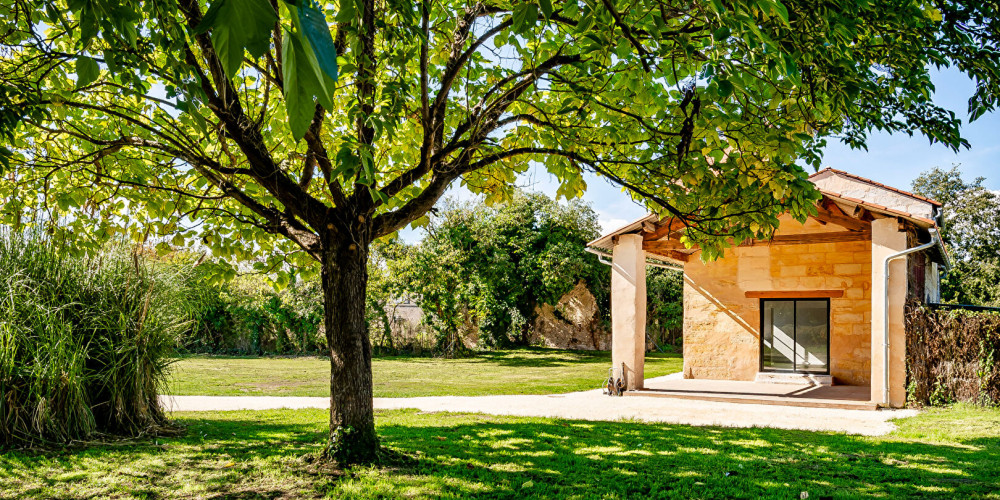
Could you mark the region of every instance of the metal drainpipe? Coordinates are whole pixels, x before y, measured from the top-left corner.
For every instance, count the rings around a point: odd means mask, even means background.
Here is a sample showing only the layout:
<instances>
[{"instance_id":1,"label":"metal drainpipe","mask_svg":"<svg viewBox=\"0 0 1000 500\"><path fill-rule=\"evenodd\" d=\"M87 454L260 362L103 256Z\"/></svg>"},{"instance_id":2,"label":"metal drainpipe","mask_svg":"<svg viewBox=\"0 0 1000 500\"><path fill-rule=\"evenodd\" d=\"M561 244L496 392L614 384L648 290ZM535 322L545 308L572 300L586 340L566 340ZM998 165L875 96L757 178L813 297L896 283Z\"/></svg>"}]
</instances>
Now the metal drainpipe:
<instances>
[{"instance_id":1,"label":"metal drainpipe","mask_svg":"<svg viewBox=\"0 0 1000 500\"><path fill-rule=\"evenodd\" d=\"M884 298L883 307L884 311L883 326L883 345L884 349L883 358L883 404L888 406L890 402L889 397L889 385L890 375L889 352L890 352L889 341L889 267L890 261L914 253L929 249L939 244L943 247L939 232L936 228L930 228L931 241L916 247L911 248L886 256L884 260Z\"/></svg>"}]
</instances>

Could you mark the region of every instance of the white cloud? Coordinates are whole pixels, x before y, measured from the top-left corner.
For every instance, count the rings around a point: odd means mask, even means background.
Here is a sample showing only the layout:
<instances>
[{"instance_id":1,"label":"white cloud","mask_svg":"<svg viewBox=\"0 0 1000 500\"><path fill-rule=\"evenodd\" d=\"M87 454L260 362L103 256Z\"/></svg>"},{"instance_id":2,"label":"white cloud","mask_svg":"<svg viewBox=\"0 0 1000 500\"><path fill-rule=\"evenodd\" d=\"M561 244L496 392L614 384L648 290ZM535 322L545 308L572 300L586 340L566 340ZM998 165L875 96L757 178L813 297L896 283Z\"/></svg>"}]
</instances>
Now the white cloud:
<instances>
[{"instance_id":1,"label":"white cloud","mask_svg":"<svg viewBox=\"0 0 1000 500\"><path fill-rule=\"evenodd\" d=\"M608 218L600 214L598 221L601 227L602 234L606 234L627 224L632 221L626 219L620 218Z\"/></svg>"}]
</instances>

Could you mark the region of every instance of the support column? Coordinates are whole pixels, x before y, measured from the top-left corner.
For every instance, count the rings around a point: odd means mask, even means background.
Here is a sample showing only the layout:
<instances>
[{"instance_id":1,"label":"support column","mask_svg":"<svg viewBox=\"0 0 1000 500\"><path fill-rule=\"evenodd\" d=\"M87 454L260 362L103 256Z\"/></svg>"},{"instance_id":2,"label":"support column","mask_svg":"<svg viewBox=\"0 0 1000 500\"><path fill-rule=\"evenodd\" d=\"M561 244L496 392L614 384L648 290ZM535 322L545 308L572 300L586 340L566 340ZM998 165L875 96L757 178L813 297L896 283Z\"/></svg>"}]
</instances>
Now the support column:
<instances>
[{"instance_id":1,"label":"support column","mask_svg":"<svg viewBox=\"0 0 1000 500\"><path fill-rule=\"evenodd\" d=\"M644 371L646 310L646 294L645 255L642 245L643 239L640 234L628 234L619 236L613 250L611 287L612 341L612 362L615 373L619 373L624 362L627 390L643 389Z\"/></svg>"},{"instance_id":2,"label":"support column","mask_svg":"<svg viewBox=\"0 0 1000 500\"><path fill-rule=\"evenodd\" d=\"M907 291L907 257L900 257L890 262L889 268L888 303L886 301L884 270L884 261L887 256L907 249L907 236L905 231L900 231L898 221L894 218L885 218L872 221L872 257L871 358L871 401L897 408L905 405L905 336L904 309ZM884 368L886 364L884 353L884 332L883 328L886 307L888 308L889 344L889 397L887 402L884 393Z\"/></svg>"}]
</instances>

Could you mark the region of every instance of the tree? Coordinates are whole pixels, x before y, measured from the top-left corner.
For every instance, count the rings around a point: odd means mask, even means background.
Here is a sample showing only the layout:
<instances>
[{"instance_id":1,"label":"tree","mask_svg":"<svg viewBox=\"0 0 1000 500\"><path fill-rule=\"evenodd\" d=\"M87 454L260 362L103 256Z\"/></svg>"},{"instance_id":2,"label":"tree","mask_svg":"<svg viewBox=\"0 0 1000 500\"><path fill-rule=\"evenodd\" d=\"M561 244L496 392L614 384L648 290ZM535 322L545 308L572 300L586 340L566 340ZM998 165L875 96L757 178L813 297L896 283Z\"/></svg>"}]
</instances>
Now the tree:
<instances>
[{"instance_id":1,"label":"tree","mask_svg":"<svg viewBox=\"0 0 1000 500\"><path fill-rule=\"evenodd\" d=\"M342 0L330 14L309 0L131 0L3 0L5 25L0 48L0 135L4 140L3 217L12 224L62 220L77 242L95 245L110 234L125 232L136 238L171 237L177 245L199 238L219 259L271 255L264 267L285 284L294 268L321 272L331 363L330 456L344 462L370 459L378 450L371 399L370 345L364 319L366 263L371 242L419 221L454 181L491 196L504 196L516 174L536 160L561 180L560 194L572 198L584 190L583 172L593 171L624 186L652 210L687 225L686 241L700 243L705 259L718 256L722 248L749 237L767 238L785 210L804 220L818 196L797 161L817 167L826 138L834 135L859 148L870 130L915 132L955 149L965 146L955 114L932 103L929 66L955 66L978 83L969 105L974 118L996 107L998 94L998 6L991 2L757 0L669 2L665 0L461 1Z\"/></svg>"},{"instance_id":2,"label":"tree","mask_svg":"<svg viewBox=\"0 0 1000 500\"><path fill-rule=\"evenodd\" d=\"M606 270L596 257L584 251L587 242L599 236L597 214L579 199L562 204L542 194L515 191L510 199L489 206L483 203L452 205L431 220L424 238L395 269L400 272L403 291L415 297L423 310L433 314L430 320L446 353L461 348L464 343L457 336L460 327L468 320L478 329L485 344L494 346L527 345L531 328L537 315L536 306L555 303L582 280L596 296L607 299L609 286Z\"/></svg>"},{"instance_id":3,"label":"tree","mask_svg":"<svg viewBox=\"0 0 1000 500\"><path fill-rule=\"evenodd\" d=\"M401 283L404 278L398 269L399 263L405 262L412 250L411 246L404 243L397 238L388 238L373 242L369 253L368 270L368 281L366 289L366 322L368 323L370 336L377 335L381 337L375 345L377 349L382 348L395 352L397 347L393 344L392 325L388 307L394 301L405 297L405 290Z\"/></svg>"},{"instance_id":4,"label":"tree","mask_svg":"<svg viewBox=\"0 0 1000 500\"><path fill-rule=\"evenodd\" d=\"M983 187L984 177L979 177L969 183L964 180L957 166L953 166L949 171L936 167L924 172L912 182L914 193L940 201L943 205L944 221L942 236L948 243L955 262L942 281L942 297L945 301L983 305L1000 305L1000 195Z\"/></svg>"},{"instance_id":5,"label":"tree","mask_svg":"<svg viewBox=\"0 0 1000 500\"><path fill-rule=\"evenodd\" d=\"M667 343L675 348L679 347L683 339L683 273L672 269L650 268L647 272L647 325L646 329L649 337L659 344Z\"/></svg>"}]
</instances>

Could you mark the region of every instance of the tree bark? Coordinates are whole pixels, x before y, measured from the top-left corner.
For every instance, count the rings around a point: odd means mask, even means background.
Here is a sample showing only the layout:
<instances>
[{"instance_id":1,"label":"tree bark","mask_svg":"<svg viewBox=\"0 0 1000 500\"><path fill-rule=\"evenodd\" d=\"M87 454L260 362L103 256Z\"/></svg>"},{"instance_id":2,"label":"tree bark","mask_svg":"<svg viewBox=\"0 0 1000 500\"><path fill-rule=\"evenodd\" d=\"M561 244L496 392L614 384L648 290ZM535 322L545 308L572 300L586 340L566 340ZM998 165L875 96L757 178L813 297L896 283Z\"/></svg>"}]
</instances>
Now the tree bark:
<instances>
[{"instance_id":1,"label":"tree bark","mask_svg":"<svg viewBox=\"0 0 1000 500\"><path fill-rule=\"evenodd\" d=\"M326 333L330 353L331 371L330 434L325 456L342 464L371 462L377 456L380 446L374 427L373 396L371 361L371 345L365 317L365 303L367 279L367 260L369 243L365 237L328 238L322 252L322 276Z\"/></svg>"}]
</instances>

